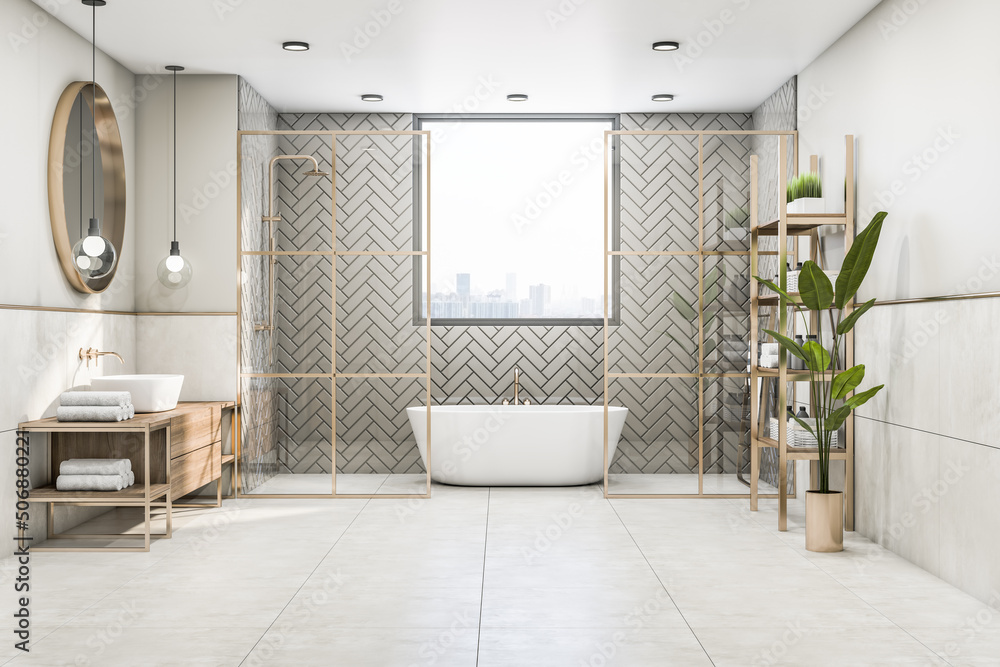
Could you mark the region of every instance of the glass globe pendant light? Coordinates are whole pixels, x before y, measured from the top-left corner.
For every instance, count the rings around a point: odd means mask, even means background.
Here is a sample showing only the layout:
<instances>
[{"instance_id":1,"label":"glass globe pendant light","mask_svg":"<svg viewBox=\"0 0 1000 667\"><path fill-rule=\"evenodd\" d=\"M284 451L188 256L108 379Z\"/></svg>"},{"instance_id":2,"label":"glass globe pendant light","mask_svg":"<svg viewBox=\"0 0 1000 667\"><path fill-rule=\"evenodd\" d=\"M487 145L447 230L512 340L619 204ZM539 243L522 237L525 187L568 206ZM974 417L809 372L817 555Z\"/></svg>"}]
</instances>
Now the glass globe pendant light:
<instances>
[{"instance_id":1,"label":"glass globe pendant light","mask_svg":"<svg viewBox=\"0 0 1000 667\"><path fill-rule=\"evenodd\" d=\"M97 153L99 143L96 139L98 134L96 111L96 7L106 5L106 0L82 0L82 3L92 7L92 105L94 121L94 145L92 149L92 179L93 183L92 202L93 207L87 233L73 247L73 261L78 271L85 279L92 280L107 276L113 269L117 260L117 252L112 243L101 235L100 221L97 215Z\"/></svg>"},{"instance_id":2,"label":"glass globe pendant light","mask_svg":"<svg viewBox=\"0 0 1000 667\"><path fill-rule=\"evenodd\" d=\"M176 121L177 117L176 106L176 77L178 71L183 71L184 67L176 65L170 65L165 68L173 73L173 169L174 173L173 186L173 238L168 256L159 263L157 270L157 277L161 284L170 289L179 289L187 285L191 280L193 273L191 265L181 254L176 232L176 199L177 181L176 136Z\"/></svg>"}]
</instances>

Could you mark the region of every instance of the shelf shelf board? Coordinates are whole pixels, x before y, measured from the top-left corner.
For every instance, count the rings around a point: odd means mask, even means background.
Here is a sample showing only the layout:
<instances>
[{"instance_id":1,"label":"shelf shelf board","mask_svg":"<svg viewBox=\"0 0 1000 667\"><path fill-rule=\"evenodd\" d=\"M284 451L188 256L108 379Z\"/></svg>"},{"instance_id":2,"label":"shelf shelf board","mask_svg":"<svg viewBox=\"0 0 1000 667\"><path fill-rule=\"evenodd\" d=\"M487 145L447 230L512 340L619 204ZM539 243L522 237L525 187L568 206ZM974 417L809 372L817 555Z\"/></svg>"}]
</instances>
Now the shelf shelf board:
<instances>
[{"instance_id":1,"label":"shelf shelf board","mask_svg":"<svg viewBox=\"0 0 1000 667\"><path fill-rule=\"evenodd\" d=\"M822 226L845 227L847 222L845 214L787 214L786 221L786 232L788 236L808 235ZM775 220L757 226L753 231L759 235L768 236L778 236L780 220Z\"/></svg>"},{"instance_id":2,"label":"shelf shelf board","mask_svg":"<svg viewBox=\"0 0 1000 667\"><path fill-rule=\"evenodd\" d=\"M775 306L780 305L781 297L777 294L773 295L760 296L756 297L756 302L758 306ZM792 300L789 303L797 305L802 305L802 301L798 293L791 293Z\"/></svg>"},{"instance_id":3,"label":"shelf shelf board","mask_svg":"<svg viewBox=\"0 0 1000 667\"><path fill-rule=\"evenodd\" d=\"M810 379L810 373L807 371L791 370L787 370L787 378L791 381L806 381ZM776 378L780 376L780 369L776 368L766 368L757 366L756 369L758 375L762 377L772 377ZM821 376L825 379L831 379L832 374L829 370L821 374L815 374Z\"/></svg>"},{"instance_id":4,"label":"shelf shelf board","mask_svg":"<svg viewBox=\"0 0 1000 667\"><path fill-rule=\"evenodd\" d=\"M786 446L786 452L788 460L814 460L818 459L819 453L817 447L798 447ZM778 441L767 437L759 436L754 438L759 446L778 449L779 445ZM846 448L833 448L831 451L831 460L846 460L847 456Z\"/></svg>"},{"instance_id":5,"label":"shelf shelf board","mask_svg":"<svg viewBox=\"0 0 1000 667\"><path fill-rule=\"evenodd\" d=\"M88 503L88 502L119 505L142 505L145 501L145 489L143 484L136 484L128 488L114 492L72 491L58 491L54 485L50 485L31 490L29 494L28 502L49 503ZM166 495L170 489L169 484L152 484L150 488L150 499L157 499Z\"/></svg>"},{"instance_id":6,"label":"shelf shelf board","mask_svg":"<svg viewBox=\"0 0 1000 667\"><path fill-rule=\"evenodd\" d=\"M221 457L221 464L224 465L235 461L235 455L231 454L223 454Z\"/></svg>"}]
</instances>

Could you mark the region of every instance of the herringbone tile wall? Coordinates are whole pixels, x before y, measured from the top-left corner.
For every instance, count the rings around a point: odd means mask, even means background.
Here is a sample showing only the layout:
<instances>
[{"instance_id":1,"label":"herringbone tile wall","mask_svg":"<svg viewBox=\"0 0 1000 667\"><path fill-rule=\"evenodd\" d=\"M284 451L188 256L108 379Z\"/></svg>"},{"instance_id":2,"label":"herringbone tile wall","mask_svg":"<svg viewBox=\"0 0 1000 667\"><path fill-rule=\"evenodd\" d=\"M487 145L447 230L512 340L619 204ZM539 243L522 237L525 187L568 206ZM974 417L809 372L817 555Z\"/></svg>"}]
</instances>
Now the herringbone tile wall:
<instances>
[{"instance_id":1,"label":"herringbone tile wall","mask_svg":"<svg viewBox=\"0 0 1000 667\"><path fill-rule=\"evenodd\" d=\"M603 402L603 334L600 327L467 327L434 327L432 333L432 394L434 403L495 403L511 392L512 369L516 364L524 371L522 391L536 403L596 404ZM645 372L697 372L698 258L634 258L622 262L622 326L614 329L609 353L617 370L642 365ZM424 359L414 353L423 331L413 328L410 295L412 265L392 258L341 259L337 266L337 371L342 372L420 372ZM698 249L697 182L698 141L643 137L622 141L622 249ZM343 249L410 249L412 242L412 142L363 137L338 145L337 240ZM698 431L698 380L686 380L613 382L611 399L630 406L631 412L612 472L692 472L698 469L697 448L691 450L691 434ZM339 472L412 472L421 470L403 408L424 402L419 382L402 383L346 380L337 392ZM732 137L705 141L706 249L745 250L746 236L726 223L726 213L747 204L749 141ZM330 396L318 388L287 385L280 390L283 469L295 472L329 472L329 427L310 418L310 406L323 406L328 421ZM279 340L288 343L291 356L278 356L301 368L323 361L303 341L313 338L319 347L326 343L313 318L326 319L315 302L325 299L322 281L288 266L289 279L278 283ZM279 243L319 249L330 234L332 199L317 182L305 182L297 166L279 171L280 207L290 221ZM745 304L747 267L736 257L705 263L706 274L716 273L719 291L705 306L716 315L705 337L719 348L705 357L714 368L730 368L722 343L745 339L746 321L720 313ZM280 114L278 127L289 130L342 129L410 129L410 115ZM624 114L622 129L750 129L749 114ZM734 471L736 459L734 440L718 426L704 456L717 470ZM312 154L329 170L329 148L291 134L281 152ZM706 386L706 404L722 405L727 393Z\"/></svg>"}]
</instances>

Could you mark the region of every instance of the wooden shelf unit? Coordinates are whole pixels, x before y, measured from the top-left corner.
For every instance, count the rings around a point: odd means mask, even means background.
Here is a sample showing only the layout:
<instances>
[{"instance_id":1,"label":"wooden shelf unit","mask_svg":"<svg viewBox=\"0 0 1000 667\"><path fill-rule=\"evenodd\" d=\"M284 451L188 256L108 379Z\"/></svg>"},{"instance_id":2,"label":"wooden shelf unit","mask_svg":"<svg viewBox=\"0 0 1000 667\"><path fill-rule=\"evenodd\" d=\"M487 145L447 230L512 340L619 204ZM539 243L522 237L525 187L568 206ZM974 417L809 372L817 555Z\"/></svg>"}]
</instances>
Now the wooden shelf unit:
<instances>
[{"instance_id":1,"label":"wooden shelf unit","mask_svg":"<svg viewBox=\"0 0 1000 667\"><path fill-rule=\"evenodd\" d=\"M221 494L220 451L221 416L234 408L233 402L206 402L202 403L181 403L173 410L158 413L138 414L133 418L122 422L59 422L55 417L19 424L19 432L47 434L50 454L49 484L30 490L27 502L47 505L47 539L143 539L143 546L78 547L32 546L32 552L96 551L149 552L151 538L171 538L172 531L173 500L213 480L219 482ZM57 534L53 532L54 508L59 505L135 507L144 509L143 533L119 535ZM129 458L136 478L134 486L115 492L58 491L54 484L61 462L70 458ZM165 507L166 532L161 534L150 533L152 507Z\"/></svg>"},{"instance_id":2,"label":"wooden shelf unit","mask_svg":"<svg viewBox=\"0 0 1000 667\"><path fill-rule=\"evenodd\" d=\"M145 496L144 487L134 485L126 489L114 492L58 491L54 485L49 485L32 490L29 494L28 502L47 503L76 503L97 505L106 504L116 506L135 505L142 506L145 502ZM156 500L166 496L170 488L170 484L150 484L150 500Z\"/></svg>"},{"instance_id":3,"label":"wooden shelf unit","mask_svg":"<svg viewBox=\"0 0 1000 667\"><path fill-rule=\"evenodd\" d=\"M854 137L849 135L845 137L846 186L844 214L792 214L787 211L786 193L788 178L788 146L786 137L779 137L778 176L779 218L763 224L758 224L758 157L751 156L751 275L759 275L759 258L765 256L777 256L779 279L778 286L785 290L787 285L788 239L794 239L794 255L797 260L799 237L809 237L811 259L822 265L819 244L819 230L824 228L841 229L845 236L845 253L855 238ZM758 510L761 448L772 448L778 451L779 530L787 531L788 462L802 460L819 461L818 447L794 447L788 444L787 419L783 413L788 401L789 382L809 381L809 372L787 369L787 351L779 350L779 368L760 368L756 356L751 359L751 511ZM794 335L795 315L792 306L802 304L795 293L789 301L771 293L760 295L761 285L751 279L750 347L751 355L756 355L763 335L760 325L761 307L776 310L777 330L789 335ZM845 460L845 529L854 530L854 427L852 415L845 423L846 436L842 447L831 449L830 460ZM763 398L770 382L778 383L776 412L782 414L779 418L779 439L775 440L764 435L764 424L769 416L762 413ZM842 338L844 345L845 369L854 364L853 332ZM759 244L761 237L777 237L777 251L760 251ZM811 156L811 171L818 172L818 158ZM810 312L810 329L816 331L816 317ZM853 302L845 308L845 317L853 310ZM816 406L811 406L810 414L814 414ZM823 375L828 378L833 374L828 371Z\"/></svg>"}]
</instances>

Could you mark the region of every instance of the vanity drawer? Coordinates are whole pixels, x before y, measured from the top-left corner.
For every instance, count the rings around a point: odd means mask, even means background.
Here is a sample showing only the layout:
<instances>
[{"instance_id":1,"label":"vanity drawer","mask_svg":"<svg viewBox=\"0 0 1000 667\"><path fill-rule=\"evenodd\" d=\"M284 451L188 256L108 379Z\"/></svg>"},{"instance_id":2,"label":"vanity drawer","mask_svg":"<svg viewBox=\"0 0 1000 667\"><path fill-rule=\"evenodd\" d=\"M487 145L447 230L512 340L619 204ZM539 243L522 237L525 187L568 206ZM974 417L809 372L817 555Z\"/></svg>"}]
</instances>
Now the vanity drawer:
<instances>
[{"instance_id":1,"label":"vanity drawer","mask_svg":"<svg viewBox=\"0 0 1000 667\"><path fill-rule=\"evenodd\" d=\"M221 410L219 406L193 407L186 411L171 418L171 458L175 458L206 446L221 439Z\"/></svg>"},{"instance_id":2,"label":"vanity drawer","mask_svg":"<svg viewBox=\"0 0 1000 667\"><path fill-rule=\"evenodd\" d=\"M217 442L210 445L175 458L171 462L171 500L175 500L221 477L221 443Z\"/></svg>"}]
</instances>

